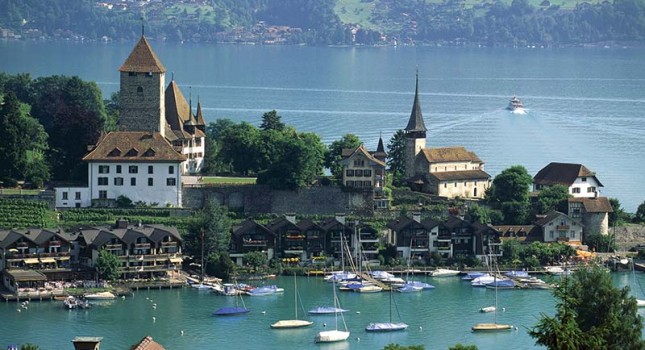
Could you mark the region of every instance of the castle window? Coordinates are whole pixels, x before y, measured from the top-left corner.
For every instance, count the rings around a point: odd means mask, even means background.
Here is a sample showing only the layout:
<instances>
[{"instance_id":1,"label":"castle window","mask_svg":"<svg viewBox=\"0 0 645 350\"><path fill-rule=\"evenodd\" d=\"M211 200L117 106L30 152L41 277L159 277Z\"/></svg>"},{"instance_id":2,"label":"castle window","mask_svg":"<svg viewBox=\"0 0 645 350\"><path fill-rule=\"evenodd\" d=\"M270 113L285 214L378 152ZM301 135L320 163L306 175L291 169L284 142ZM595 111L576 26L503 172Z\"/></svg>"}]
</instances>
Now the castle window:
<instances>
[{"instance_id":1,"label":"castle window","mask_svg":"<svg viewBox=\"0 0 645 350\"><path fill-rule=\"evenodd\" d=\"M81 192L75 192L75 199L77 200L81 200Z\"/></svg>"},{"instance_id":2,"label":"castle window","mask_svg":"<svg viewBox=\"0 0 645 350\"><path fill-rule=\"evenodd\" d=\"M148 178L148 186L153 186L154 183L153 178Z\"/></svg>"},{"instance_id":3,"label":"castle window","mask_svg":"<svg viewBox=\"0 0 645 350\"><path fill-rule=\"evenodd\" d=\"M363 170L363 176L370 177L371 177L371 170Z\"/></svg>"},{"instance_id":4,"label":"castle window","mask_svg":"<svg viewBox=\"0 0 645 350\"><path fill-rule=\"evenodd\" d=\"M116 165L116 173L120 173L119 174L122 172L122 166L120 165Z\"/></svg>"},{"instance_id":5,"label":"castle window","mask_svg":"<svg viewBox=\"0 0 645 350\"><path fill-rule=\"evenodd\" d=\"M121 177L115 177L114 180L114 185L117 186L123 186L123 178Z\"/></svg>"},{"instance_id":6,"label":"castle window","mask_svg":"<svg viewBox=\"0 0 645 350\"><path fill-rule=\"evenodd\" d=\"M590 186L592 187L588 187L587 190L588 193L594 193L596 191L596 187Z\"/></svg>"},{"instance_id":7,"label":"castle window","mask_svg":"<svg viewBox=\"0 0 645 350\"><path fill-rule=\"evenodd\" d=\"M107 199L107 191L103 190L99 191L99 199Z\"/></svg>"},{"instance_id":8,"label":"castle window","mask_svg":"<svg viewBox=\"0 0 645 350\"><path fill-rule=\"evenodd\" d=\"M109 172L109 166L107 165L99 165L98 170L100 175L101 174L108 174Z\"/></svg>"},{"instance_id":9,"label":"castle window","mask_svg":"<svg viewBox=\"0 0 645 350\"><path fill-rule=\"evenodd\" d=\"M129 173L134 174L138 173L138 166L134 165L130 165L129 168Z\"/></svg>"},{"instance_id":10,"label":"castle window","mask_svg":"<svg viewBox=\"0 0 645 350\"><path fill-rule=\"evenodd\" d=\"M136 186L136 178L131 178L131 182L130 180L131 186Z\"/></svg>"},{"instance_id":11,"label":"castle window","mask_svg":"<svg viewBox=\"0 0 645 350\"><path fill-rule=\"evenodd\" d=\"M108 184L108 178L106 177L99 177L98 180L98 185L101 186L107 186Z\"/></svg>"},{"instance_id":12,"label":"castle window","mask_svg":"<svg viewBox=\"0 0 645 350\"><path fill-rule=\"evenodd\" d=\"M587 178L586 177L582 177L581 180L582 182L586 182L587 180Z\"/></svg>"},{"instance_id":13,"label":"castle window","mask_svg":"<svg viewBox=\"0 0 645 350\"><path fill-rule=\"evenodd\" d=\"M117 157L121 155L121 151L117 148L115 148L107 155L110 157Z\"/></svg>"},{"instance_id":14,"label":"castle window","mask_svg":"<svg viewBox=\"0 0 645 350\"><path fill-rule=\"evenodd\" d=\"M153 171L154 169L152 165L149 165L148 168L148 174L153 174Z\"/></svg>"},{"instance_id":15,"label":"castle window","mask_svg":"<svg viewBox=\"0 0 645 350\"><path fill-rule=\"evenodd\" d=\"M572 188L572 193L580 193L580 188L576 187L574 188Z\"/></svg>"},{"instance_id":16,"label":"castle window","mask_svg":"<svg viewBox=\"0 0 645 350\"><path fill-rule=\"evenodd\" d=\"M155 155L155 151L151 148L150 148L146 150L143 155L145 157L154 157Z\"/></svg>"},{"instance_id":17,"label":"castle window","mask_svg":"<svg viewBox=\"0 0 645 350\"><path fill-rule=\"evenodd\" d=\"M174 174L174 166L169 166L168 169L168 173L170 174Z\"/></svg>"},{"instance_id":18,"label":"castle window","mask_svg":"<svg viewBox=\"0 0 645 350\"><path fill-rule=\"evenodd\" d=\"M138 88L137 86L137 96L141 99L143 99L144 96L143 91L143 87L139 86Z\"/></svg>"},{"instance_id":19,"label":"castle window","mask_svg":"<svg viewBox=\"0 0 645 350\"><path fill-rule=\"evenodd\" d=\"M176 186L176 179L174 178L167 178L167 186Z\"/></svg>"},{"instance_id":20,"label":"castle window","mask_svg":"<svg viewBox=\"0 0 645 350\"><path fill-rule=\"evenodd\" d=\"M354 170L350 169L347 169L346 172L346 176L349 177L353 177L354 175Z\"/></svg>"},{"instance_id":21,"label":"castle window","mask_svg":"<svg viewBox=\"0 0 645 350\"><path fill-rule=\"evenodd\" d=\"M68 192L62 192L62 198L63 200L67 200L68 198Z\"/></svg>"},{"instance_id":22,"label":"castle window","mask_svg":"<svg viewBox=\"0 0 645 350\"><path fill-rule=\"evenodd\" d=\"M134 148L130 149L126 154L126 157L136 157L138 155L138 151Z\"/></svg>"},{"instance_id":23,"label":"castle window","mask_svg":"<svg viewBox=\"0 0 645 350\"><path fill-rule=\"evenodd\" d=\"M363 171L359 169L357 169L356 171L355 169L354 175L358 177L364 176L363 175Z\"/></svg>"}]
</instances>

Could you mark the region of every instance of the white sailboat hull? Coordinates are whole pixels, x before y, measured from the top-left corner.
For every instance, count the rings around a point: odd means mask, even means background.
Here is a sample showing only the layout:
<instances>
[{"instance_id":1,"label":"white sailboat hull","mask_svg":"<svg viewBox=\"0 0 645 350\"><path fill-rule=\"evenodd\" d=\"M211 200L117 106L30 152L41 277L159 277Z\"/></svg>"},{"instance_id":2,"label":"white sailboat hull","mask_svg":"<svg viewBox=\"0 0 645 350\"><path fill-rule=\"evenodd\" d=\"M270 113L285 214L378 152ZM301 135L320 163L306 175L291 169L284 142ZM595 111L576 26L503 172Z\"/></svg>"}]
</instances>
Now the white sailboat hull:
<instances>
[{"instance_id":1,"label":"white sailboat hull","mask_svg":"<svg viewBox=\"0 0 645 350\"><path fill-rule=\"evenodd\" d=\"M271 324L271 328L281 329L292 328L298 328L305 327L309 326L313 324L313 322L304 320L281 320Z\"/></svg>"},{"instance_id":2,"label":"white sailboat hull","mask_svg":"<svg viewBox=\"0 0 645 350\"><path fill-rule=\"evenodd\" d=\"M477 332L477 331L484 332L499 331L512 330L512 325L501 324L491 323L480 323L472 327L472 331Z\"/></svg>"},{"instance_id":3,"label":"white sailboat hull","mask_svg":"<svg viewBox=\"0 0 645 350\"><path fill-rule=\"evenodd\" d=\"M318 333L315 338L315 343L334 342L343 341L348 339L350 332L346 331L334 330L324 331Z\"/></svg>"},{"instance_id":4,"label":"white sailboat hull","mask_svg":"<svg viewBox=\"0 0 645 350\"><path fill-rule=\"evenodd\" d=\"M404 330L408 328L408 325L404 323L372 323L367 326L365 330L369 332L384 332L399 331Z\"/></svg>"}]
</instances>

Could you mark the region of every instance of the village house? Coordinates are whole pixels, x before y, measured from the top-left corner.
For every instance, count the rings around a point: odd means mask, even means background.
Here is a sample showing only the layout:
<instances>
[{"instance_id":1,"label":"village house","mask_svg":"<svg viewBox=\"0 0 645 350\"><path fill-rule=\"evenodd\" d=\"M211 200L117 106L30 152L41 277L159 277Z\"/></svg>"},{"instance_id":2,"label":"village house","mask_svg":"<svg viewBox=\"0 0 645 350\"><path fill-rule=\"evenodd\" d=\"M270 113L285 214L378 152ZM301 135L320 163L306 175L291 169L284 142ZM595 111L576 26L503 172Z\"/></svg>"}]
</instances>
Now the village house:
<instances>
[{"instance_id":1,"label":"village house","mask_svg":"<svg viewBox=\"0 0 645 350\"><path fill-rule=\"evenodd\" d=\"M596 176L596 174L583 165L579 164L563 163L552 162L540 170L533 178L533 191L538 192L546 188L557 184L565 186L569 189L569 194L577 198L591 198L598 197L600 190L599 188L603 186Z\"/></svg>"},{"instance_id":2,"label":"village house","mask_svg":"<svg viewBox=\"0 0 645 350\"><path fill-rule=\"evenodd\" d=\"M272 259L275 255L277 240L276 234L263 225L258 223L253 220L248 219L233 228L231 240L230 257L239 265L243 265L244 254L258 251L266 254L268 259Z\"/></svg>"},{"instance_id":3,"label":"village house","mask_svg":"<svg viewBox=\"0 0 645 350\"><path fill-rule=\"evenodd\" d=\"M538 219L534 224L540 229L542 242L560 242L575 246L578 246L582 245L582 239L583 225L578 221L569 217L563 213L555 211L551 211L544 216Z\"/></svg>"},{"instance_id":4,"label":"village house","mask_svg":"<svg viewBox=\"0 0 645 350\"><path fill-rule=\"evenodd\" d=\"M405 130L405 162L407 182L412 190L428 193L432 195L448 198L484 199L486 189L490 186L491 176L484 171L484 162L474 153L460 146L436 148L426 148L426 126L422 115L419 96L419 85L417 72L415 94L411 115Z\"/></svg>"},{"instance_id":5,"label":"village house","mask_svg":"<svg viewBox=\"0 0 645 350\"><path fill-rule=\"evenodd\" d=\"M384 150L382 139L380 137L378 146L376 151L371 153L361 145L354 149L343 149L341 163L343 167L342 184L346 189L356 191L370 191L373 193L374 209L387 209L389 206L389 198L385 195L384 190L386 182L386 167L385 162L386 154Z\"/></svg>"},{"instance_id":6,"label":"village house","mask_svg":"<svg viewBox=\"0 0 645 350\"><path fill-rule=\"evenodd\" d=\"M607 235L609 232L609 213L613 212L613 209L607 197L581 198L574 198L568 198L568 213L570 217L581 221L583 225L583 233L585 236L592 234L598 234Z\"/></svg>"}]
</instances>

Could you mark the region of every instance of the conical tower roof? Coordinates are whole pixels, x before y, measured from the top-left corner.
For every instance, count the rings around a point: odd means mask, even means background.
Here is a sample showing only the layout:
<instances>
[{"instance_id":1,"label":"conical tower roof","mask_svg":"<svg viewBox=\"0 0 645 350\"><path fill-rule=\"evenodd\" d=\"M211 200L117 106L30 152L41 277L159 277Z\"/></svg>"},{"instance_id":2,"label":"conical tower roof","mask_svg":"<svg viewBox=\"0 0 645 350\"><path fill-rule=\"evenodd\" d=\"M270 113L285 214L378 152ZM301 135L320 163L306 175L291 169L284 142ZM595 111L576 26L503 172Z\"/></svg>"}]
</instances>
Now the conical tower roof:
<instances>
[{"instance_id":1,"label":"conical tower roof","mask_svg":"<svg viewBox=\"0 0 645 350\"><path fill-rule=\"evenodd\" d=\"M408 123L405 129L406 132L424 132L428 129L426 129L422 115L419 97L418 89L419 85L418 72L417 70L416 79L415 95L411 114Z\"/></svg>"},{"instance_id":2,"label":"conical tower roof","mask_svg":"<svg viewBox=\"0 0 645 350\"><path fill-rule=\"evenodd\" d=\"M385 153L383 144L382 137L379 137L378 145L377 148L376 153Z\"/></svg>"},{"instance_id":3,"label":"conical tower roof","mask_svg":"<svg viewBox=\"0 0 645 350\"><path fill-rule=\"evenodd\" d=\"M205 126L205 123L200 102L198 98L198 100L196 121L196 125L199 126Z\"/></svg>"},{"instance_id":4,"label":"conical tower roof","mask_svg":"<svg viewBox=\"0 0 645 350\"><path fill-rule=\"evenodd\" d=\"M146 38L142 34L141 38L132 51L124 63L118 70L122 72L159 73L165 73L166 69L154 52Z\"/></svg>"}]
</instances>

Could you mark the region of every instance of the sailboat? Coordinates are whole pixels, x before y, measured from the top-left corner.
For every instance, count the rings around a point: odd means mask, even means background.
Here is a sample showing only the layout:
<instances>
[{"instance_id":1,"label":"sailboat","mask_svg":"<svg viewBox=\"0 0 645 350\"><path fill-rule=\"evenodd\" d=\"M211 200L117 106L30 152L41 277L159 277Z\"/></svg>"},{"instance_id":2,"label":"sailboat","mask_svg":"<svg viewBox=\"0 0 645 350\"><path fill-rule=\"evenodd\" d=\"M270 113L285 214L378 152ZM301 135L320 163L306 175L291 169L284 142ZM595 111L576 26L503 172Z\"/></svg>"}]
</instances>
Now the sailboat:
<instances>
[{"instance_id":1,"label":"sailboat","mask_svg":"<svg viewBox=\"0 0 645 350\"><path fill-rule=\"evenodd\" d=\"M335 329L328 331L322 331L318 333L315 337L315 342L320 343L335 342L347 340L350 334L345 323L344 317L342 313L340 313L344 328L344 331L338 329L338 316L339 312L335 312ZM334 308L340 308L340 304L337 297L336 292L335 282L333 282L333 288Z\"/></svg>"},{"instance_id":2,"label":"sailboat","mask_svg":"<svg viewBox=\"0 0 645 350\"><path fill-rule=\"evenodd\" d=\"M243 298L241 293L237 293L233 296L235 296L235 306L229 307L223 307L213 312L212 316L233 316L242 314L250 312L250 309L246 308ZM242 304L242 306L239 306L238 301ZM237 282L234 283L237 285Z\"/></svg>"},{"instance_id":3,"label":"sailboat","mask_svg":"<svg viewBox=\"0 0 645 350\"><path fill-rule=\"evenodd\" d=\"M488 307L480 309L481 312L492 312L494 315L494 323L479 323L473 326L472 329L473 332L486 332L499 331L512 330L513 326L505 324L497 324L498 296L497 272L492 271L494 276L494 282L493 282L495 293L495 307ZM490 244L489 246L488 246L490 251ZM490 253L489 258L490 260Z\"/></svg>"},{"instance_id":4,"label":"sailboat","mask_svg":"<svg viewBox=\"0 0 645 350\"><path fill-rule=\"evenodd\" d=\"M298 318L298 308L299 294L297 290L297 286L296 277L294 273L294 303L295 319L289 320L280 320L270 325L270 327L276 329L297 328L306 327L312 325L313 323L312 321L300 320Z\"/></svg>"},{"instance_id":5,"label":"sailboat","mask_svg":"<svg viewBox=\"0 0 645 350\"><path fill-rule=\"evenodd\" d=\"M404 330L408 328L408 324L400 322L396 323L392 323L392 295L393 293L391 288L390 291L390 303L389 318L389 322L377 323L370 323L365 329L366 331L371 332L387 332ZM398 313L398 307L397 309L397 315ZM400 319L400 314L399 317Z\"/></svg>"}]
</instances>

